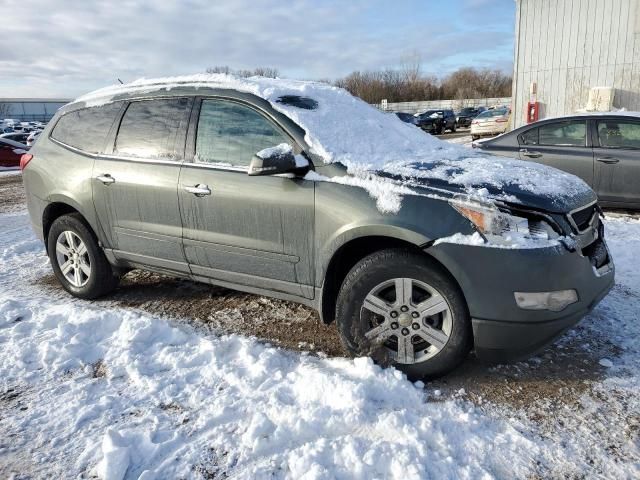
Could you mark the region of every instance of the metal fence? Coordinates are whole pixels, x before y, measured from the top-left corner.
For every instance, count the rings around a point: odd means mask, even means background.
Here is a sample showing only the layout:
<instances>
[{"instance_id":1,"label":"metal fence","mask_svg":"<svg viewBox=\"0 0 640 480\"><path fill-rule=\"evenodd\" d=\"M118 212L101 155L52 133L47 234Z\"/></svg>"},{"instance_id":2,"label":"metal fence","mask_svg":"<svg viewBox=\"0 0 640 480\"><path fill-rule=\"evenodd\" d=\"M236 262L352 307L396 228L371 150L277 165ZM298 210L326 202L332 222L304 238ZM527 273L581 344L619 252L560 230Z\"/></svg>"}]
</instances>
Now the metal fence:
<instances>
[{"instance_id":1,"label":"metal fence","mask_svg":"<svg viewBox=\"0 0 640 480\"><path fill-rule=\"evenodd\" d=\"M420 113L430 109L450 109L457 111L465 107L490 106L510 106L511 102L511 97L499 97L495 98L480 98L476 99L446 100L420 101L410 102L388 103L375 104L376 107L382 110L393 112Z\"/></svg>"}]
</instances>

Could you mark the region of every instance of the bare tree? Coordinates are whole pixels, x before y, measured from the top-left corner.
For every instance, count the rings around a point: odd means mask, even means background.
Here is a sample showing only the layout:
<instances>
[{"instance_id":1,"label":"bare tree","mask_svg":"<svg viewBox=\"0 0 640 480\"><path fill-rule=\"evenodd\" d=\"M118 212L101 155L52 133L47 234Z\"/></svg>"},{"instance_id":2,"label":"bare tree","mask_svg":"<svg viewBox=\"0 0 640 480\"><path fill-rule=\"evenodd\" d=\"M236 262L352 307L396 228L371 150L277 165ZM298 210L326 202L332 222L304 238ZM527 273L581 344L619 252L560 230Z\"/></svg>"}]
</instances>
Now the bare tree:
<instances>
[{"instance_id":1,"label":"bare tree","mask_svg":"<svg viewBox=\"0 0 640 480\"><path fill-rule=\"evenodd\" d=\"M240 77L263 76L261 77L277 78L279 74L278 69L271 67L258 67L252 70L243 69L237 70L232 69L228 66L214 66L206 69L206 73L211 73L232 74Z\"/></svg>"},{"instance_id":2,"label":"bare tree","mask_svg":"<svg viewBox=\"0 0 640 480\"><path fill-rule=\"evenodd\" d=\"M362 72L356 71L343 78L336 81L335 85L344 88L353 94L370 103L379 103L382 99L386 99L390 102L454 99L464 107L464 99L511 96L511 77L498 70L462 68L441 79L434 76L423 76L420 72L420 64L418 56L414 56L410 61L405 61L399 70L389 70Z\"/></svg>"}]
</instances>

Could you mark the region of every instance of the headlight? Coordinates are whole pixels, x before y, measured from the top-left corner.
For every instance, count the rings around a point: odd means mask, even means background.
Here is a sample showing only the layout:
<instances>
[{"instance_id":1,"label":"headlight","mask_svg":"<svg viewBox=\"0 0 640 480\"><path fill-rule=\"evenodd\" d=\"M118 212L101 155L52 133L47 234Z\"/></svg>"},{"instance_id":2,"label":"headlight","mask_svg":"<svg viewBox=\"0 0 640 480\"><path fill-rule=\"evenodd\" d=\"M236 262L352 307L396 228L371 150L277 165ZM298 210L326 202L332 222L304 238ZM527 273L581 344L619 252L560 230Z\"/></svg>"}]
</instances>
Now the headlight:
<instances>
[{"instance_id":1,"label":"headlight","mask_svg":"<svg viewBox=\"0 0 640 480\"><path fill-rule=\"evenodd\" d=\"M494 205L454 200L450 202L453 207L471 222L487 241L498 245L511 246L520 244L524 242L549 241L560 237L547 221L537 218L520 216L511 212L502 211Z\"/></svg>"}]
</instances>

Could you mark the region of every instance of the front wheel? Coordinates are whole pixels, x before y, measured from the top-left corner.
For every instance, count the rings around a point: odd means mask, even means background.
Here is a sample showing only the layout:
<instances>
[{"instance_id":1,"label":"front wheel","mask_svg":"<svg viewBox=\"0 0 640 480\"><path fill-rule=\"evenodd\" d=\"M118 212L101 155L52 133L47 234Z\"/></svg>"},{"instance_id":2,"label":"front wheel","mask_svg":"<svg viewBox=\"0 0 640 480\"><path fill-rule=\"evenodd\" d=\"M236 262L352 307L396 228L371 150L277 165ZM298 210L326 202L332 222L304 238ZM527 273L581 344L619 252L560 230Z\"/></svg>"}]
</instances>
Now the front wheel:
<instances>
[{"instance_id":1,"label":"front wheel","mask_svg":"<svg viewBox=\"0 0 640 480\"><path fill-rule=\"evenodd\" d=\"M427 256L402 249L388 249L373 254L363 259L350 271L342 285L337 301L337 321L342 342L350 353L357 356L368 355L382 365L393 365L407 374L411 380L441 376L456 367L466 356L471 348L472 338L468 311L462 294L457 286L441 266Z\"/></svg>"},{"instance_id":2,"label":"front wheel","mask_svg":"<svg viewBox=\"0 0 640 480\"><path fill-rule=\"evenodd\" d=\"M118 285L119 277L108 262L93 233L78 214L68 214L60 217L55 220L50 228L47 240L47 249L54 273L64 288L73 295L85 299L94 299L111 291Z\"/></svg>"}]
</instances>

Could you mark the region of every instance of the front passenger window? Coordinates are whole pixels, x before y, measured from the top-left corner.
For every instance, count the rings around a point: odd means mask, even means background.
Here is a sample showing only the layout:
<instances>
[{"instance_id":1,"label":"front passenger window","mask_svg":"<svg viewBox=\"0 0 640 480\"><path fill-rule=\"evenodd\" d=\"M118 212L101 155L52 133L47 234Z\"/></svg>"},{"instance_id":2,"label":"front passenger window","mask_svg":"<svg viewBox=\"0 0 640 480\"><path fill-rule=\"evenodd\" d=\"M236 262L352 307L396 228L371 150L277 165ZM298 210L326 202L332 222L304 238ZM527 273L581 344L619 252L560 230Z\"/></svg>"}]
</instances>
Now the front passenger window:
<instances>
[{"instance_id":1,"label":"front passenger window","mask_svg":"<svg viewBox=\"0 0 640 480\"><path fill-rule=\"evenodd\" d=\"M275 125L255 110L247 106L231 101L214 99L203 100L200 112L196 140L195 162L245 167L249 166L251 160L254 154L266 148L276 146L283 143L291 143Z\"/></svg>"},{"instance_id":2,"label":"front passenger window","mask_svg":"<svg viewBox=\"0 0 640 480\"><path fill-rule=\"evenodd\" d=\"M538 128L534 128L525 132L520 135L520 145L538 145L539 139L539 133Z\"/></svg>"}]
</instances>

